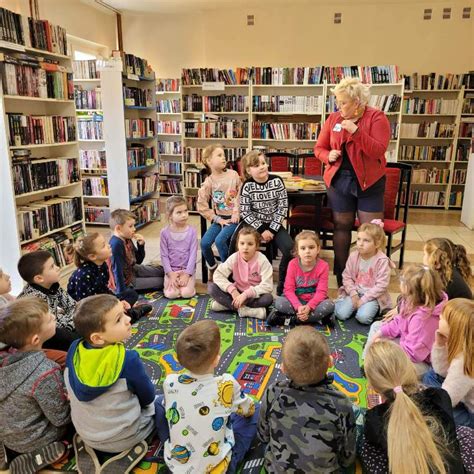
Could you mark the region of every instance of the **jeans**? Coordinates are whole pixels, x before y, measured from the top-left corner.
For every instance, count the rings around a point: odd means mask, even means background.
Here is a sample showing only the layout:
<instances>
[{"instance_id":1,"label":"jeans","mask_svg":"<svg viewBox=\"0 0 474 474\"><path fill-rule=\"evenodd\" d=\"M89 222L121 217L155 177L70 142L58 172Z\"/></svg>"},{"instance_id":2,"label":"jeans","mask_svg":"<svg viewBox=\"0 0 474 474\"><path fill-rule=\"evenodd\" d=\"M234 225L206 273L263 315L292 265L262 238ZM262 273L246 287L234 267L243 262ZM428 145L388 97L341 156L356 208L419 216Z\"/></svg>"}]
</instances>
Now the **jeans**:
<instances>
[{"instance_id":1,"label":"jeans","mask_svg":"<svg viewBox=\"0 0 474 474\"><path fill-rule=\"evenodd\" d=\"M326 318L330 316L334 311L334 304L331 299L326 299L319 303L317 307L309 313L307 320L303 322L298 320L297 321L298 324L302 324L306 323L311 324L320 323ZM293 307L289 300L284 296L278 296L275 300L274 305L276 310L284 314L292 315L296 315L296 311ZM302 305L307 303L301 302Z\"/></svg>"},{"instance_id":2,"label":"jeans","mask_svg":"<svg viewBox=\"0 0 474 474\"><path fill-rule=\"evenodd\" d=\"M335 303L335 314L336 318L343 321L349 319L355 311L355 318L362 324L370 325L379 312L379 303L375 300L369 301L361 306L356 310L352 303L352 299L349 295L345 297L338 298Z\"/></svg>"},{"instance_id":3,"label":"jeans","mask_svg":"<svg viewBox=\"0 0 474 474\"><path fill-rule=\"evenodd\" d=\"M242 462L252 443L255 437L257 429L257 425L260 409L260 405L255 402L255 414L251 417L243 417L233 413L230 416L232 427L234 434L235 443L232 449L232 457L228 468L227 473L231 474L236 473L238 466Z\"/></svg>"},{"instance_id":4,"label":"jeans","mask_svg":"<svg viewBox=\"0 0 474 474\"><path fill-rule=\"evenodd\" d=\"M467 426L474 430L474 414L470 413L464 404L460 401L453 409L453 415L456 426ZM423 383L428 386L433 387L442 387L445 378L435 372L432 367L423 377Z\"/></svg>"},{"instance_id":5,"label":"jeans","mask_svg":"<svg viewBox=\"0 0 474 474\"><path fill-rule=\"evenodd\" d=\"M230 224L223 226L217 223L212 223L204 235L201 240L201 248L203 256L209 268L216 266L216 261L212 249L212 244L215 242L221 262L223 262L228 258L229 252L229 246L230 240L238 224Z\"/></svg>"},{"instance_id":6,"label":"jeans","mask_svg":"<svg viewBox=\"0 0 474 474\"><path fill-rule=\"evenodd\" d=\"M155 408L155 425L158 436L163 444L169 437L169 429L168 422L166 418L166 412L164 404L164 395L157 395L154 402Z\"/></svg>"},{"instance_id":7,"label":"jeans","mask_svg":"<svg viewBox=\"0 0 474 474\"><path fill-rule=\"evenodd\" d=\"M219 303L227 308L232 311L236 311L232 304L233 300L232 296L228 293L220 289L219 286L214 283L208 283L208 292L211 297ZM252 308L269 307L273 301L273 296L270 294L264 294L256 298L250 298L245 301L245 305Z\"/></svg>"}]
</instances>

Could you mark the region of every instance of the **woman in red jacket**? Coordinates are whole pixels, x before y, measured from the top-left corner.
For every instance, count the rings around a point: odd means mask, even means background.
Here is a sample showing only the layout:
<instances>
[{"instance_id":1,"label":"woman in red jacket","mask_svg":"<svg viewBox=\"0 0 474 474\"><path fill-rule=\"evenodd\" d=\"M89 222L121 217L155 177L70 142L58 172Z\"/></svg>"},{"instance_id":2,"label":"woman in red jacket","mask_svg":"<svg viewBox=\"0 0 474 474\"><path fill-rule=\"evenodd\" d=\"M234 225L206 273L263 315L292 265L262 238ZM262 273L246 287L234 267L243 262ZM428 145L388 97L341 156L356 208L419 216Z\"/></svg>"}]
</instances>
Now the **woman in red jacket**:
<instances>
[{"instance_id":1,"label":"woman in red jacket","mask_svg":"<svg viewBox=\"0 0 474 474\"><path fill-rule=\"evenodd\" d=\"M325 164L324 179L328 189L329 204L333 212L334 233L333 239L335 256L334 269L338 282L338 286L342 285L342 274L349 254L351 239L351 231L354 224L356 211L361 223L369 222L374 219L383 218L384 208L385 170L386 161L384 154L390 141L390 124L384 113L367 105L370 96L369 87L363 84L358 79L348 78L343 80L331 91L335 94L338 111L331 114L324 124L315 148L315 156Z\"/></svg>"}]
</instances>

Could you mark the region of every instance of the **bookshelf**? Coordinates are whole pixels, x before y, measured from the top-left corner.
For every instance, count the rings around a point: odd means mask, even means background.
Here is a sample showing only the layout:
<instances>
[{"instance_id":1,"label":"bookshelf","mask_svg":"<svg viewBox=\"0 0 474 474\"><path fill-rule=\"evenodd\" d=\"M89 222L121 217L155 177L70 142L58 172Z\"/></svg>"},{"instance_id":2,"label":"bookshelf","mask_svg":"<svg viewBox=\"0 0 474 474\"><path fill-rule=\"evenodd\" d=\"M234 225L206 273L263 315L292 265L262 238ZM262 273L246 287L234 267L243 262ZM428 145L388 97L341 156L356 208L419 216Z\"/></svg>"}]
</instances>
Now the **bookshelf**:
<instances>
[{"instance_id":1,"label":"bookshelf","mask_svg":"<svg viewBox=\"0 0 474 474\"><path fill-rule=\"evenodd\" d=\"M129 209L137 216L136 228L138 228L159 219L159 176L157 146L155 77L145 60L127 54L122 57L114 57L98 64L101 78L103 113L104 120L103 124L108 183L108 197L110 209L122 208ZM105 208L100 220L106 220L107 213Z\"/></svg>"},{"instance_id":2,"label":"bookshelf","mask_svg":"<svg viewBox=\"0 0 474 474\"><path fill-rule=\"evenodd\" d=\"M157 79L156 86L158 151L160 178L160 196L166 198L172 195L180 195L184 196L183 175L183 161L182 134L183 126L181 110L181 88L179 79Z\"/></svg>"},{"instance_id":3,"label":"bookshelf","mask_svg":"<svg viewBox=\"0 0 474 474\"><path fill-rule=\"evenodd\" d=\"M459 209L462 205L462 200L467 167L462 163L468 159L457 159L463 155L458 150L460 126L464 88L447 88L435 89L430 86L440 84L437 79L431 83L422 82L423 89L408 89L404 91L399 161L405 161L414 165L410 205L414 207L429 207L449 209ZM452 87L459 87L455 82Z\"/></svg>"},{"instance_id":4,"label":"bookshelf","mask_svg":"<svg viewBox=\"0 0 474 474\"><path fill-rule=\"evenodd\" d=\"M74 94L79 140L79 155L81 171L86 225L108 225L110 214L108 192L108 182L105 145L103 130L103 116L100 75L97 69L96 60L87 60L83 61L73 61L74 83Z\"/></svg>"},{"instance_id":5,"label":"bookshelf","mask_svg":"<svg viewBox=\"0 0 474 474\"><path fill-rule=\"evenodd\" d=\"M26 252L40 249L49 250L64 275L72 270L72 257L68 248L70 243L84 231L84 214L72 74L72 60L64 54L52 51L43 51L34 47L0 41L0 198L3 206L0 215L2 234L0 241L0 260L2 267L12 276L12 291L17 294L24 285L15 267L21 255ZM48 23L48 27L58 32L63 30ZM30 41L35 40L25 31L25 35Z\"/></svg>"}]
</instances>

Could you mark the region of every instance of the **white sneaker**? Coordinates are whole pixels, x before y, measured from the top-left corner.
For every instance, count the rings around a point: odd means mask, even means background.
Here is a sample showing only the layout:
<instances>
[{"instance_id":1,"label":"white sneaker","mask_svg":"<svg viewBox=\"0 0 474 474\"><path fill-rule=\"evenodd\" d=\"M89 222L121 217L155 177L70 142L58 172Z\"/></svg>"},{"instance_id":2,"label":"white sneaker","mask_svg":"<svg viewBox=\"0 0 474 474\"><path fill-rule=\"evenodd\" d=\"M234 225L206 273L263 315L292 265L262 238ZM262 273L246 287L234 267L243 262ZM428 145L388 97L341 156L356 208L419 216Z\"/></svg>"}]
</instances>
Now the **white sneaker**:
<instances>
[{"instance_id":1,"label":"white sneaker","mask_svg":"<svg viewBox=\"0 0 474 474\"><path fill-rule=\"evenodd\" d=\"M227 307L221 304L215 300L214 299L211 303L211 310L214 311L231 311Z\"/></svg>"},{"instance_id":2,"label":"white sneaker","mask_svg":"<svg viewBox=\"0 0 474 474\"><path fill-rule=\"evenodd\" d=\"M263 320L266 319L266 309L264 308L252 308L244 306L238 309L238 313L239 317L243 318L244 317L251 317Z\"/></svg>"}]
</instances>

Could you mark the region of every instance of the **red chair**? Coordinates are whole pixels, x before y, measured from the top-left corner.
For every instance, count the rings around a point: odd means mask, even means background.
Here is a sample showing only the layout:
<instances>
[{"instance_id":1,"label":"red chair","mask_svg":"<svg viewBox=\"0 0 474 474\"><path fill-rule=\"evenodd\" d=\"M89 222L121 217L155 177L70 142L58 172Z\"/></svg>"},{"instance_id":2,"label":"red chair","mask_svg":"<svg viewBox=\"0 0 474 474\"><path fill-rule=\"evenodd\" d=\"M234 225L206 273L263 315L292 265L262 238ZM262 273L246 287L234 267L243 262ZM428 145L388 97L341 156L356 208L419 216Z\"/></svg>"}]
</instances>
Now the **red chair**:
<instances>
[{"instance_id":1,"label":"red chair","mask_svg":"<svg viewBox=\"0 0 474 474\"><path fill-rule=\"evenodd\" d=\"M294 170L296 159L296 155L292 153L286 152L269 152L264 154L267 159L269 166L269 172L275 171L278 172L285 172L287 171L294 172Z\"/></svg>"}]
</instances>

